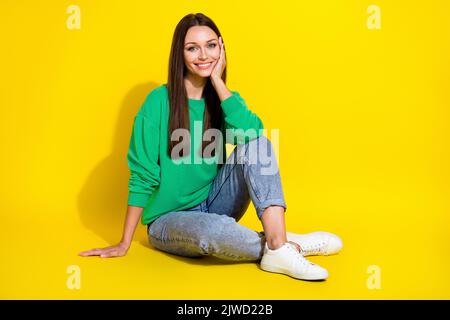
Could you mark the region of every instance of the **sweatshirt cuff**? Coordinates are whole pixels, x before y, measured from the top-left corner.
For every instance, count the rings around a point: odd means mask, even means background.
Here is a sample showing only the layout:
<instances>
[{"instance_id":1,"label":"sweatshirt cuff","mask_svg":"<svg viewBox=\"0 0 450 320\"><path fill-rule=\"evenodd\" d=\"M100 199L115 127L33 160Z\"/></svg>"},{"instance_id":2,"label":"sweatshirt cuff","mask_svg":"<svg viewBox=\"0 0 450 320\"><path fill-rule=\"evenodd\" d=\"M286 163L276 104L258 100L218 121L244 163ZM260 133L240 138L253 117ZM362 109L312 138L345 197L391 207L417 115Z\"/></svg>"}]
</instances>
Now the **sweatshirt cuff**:
<instances>
[{"instance_id":1,"label":"sweatshirt cuff","mask_svg":"<svg viewBox=\"0 0 450 320\"><path fill-rule=\"evenodd\" d=\"M232 113L242 107L242 104L234 94L233 95L227 98L221 102L221 106L226 116Z\"/></svg>"},{"instance_id":2,"label":"sweatshirt cuff","mask_svg":"<svg viewBox=\"0 0 450 320\"><path fill-rule=\"evenodd\" d=\"M145 207L147 204L148 200L150 197L150 195L145 193L141 193L133 192L130 191L128 195L128 205L130 205L140 207Z\"/></svg>"}]
</instances>

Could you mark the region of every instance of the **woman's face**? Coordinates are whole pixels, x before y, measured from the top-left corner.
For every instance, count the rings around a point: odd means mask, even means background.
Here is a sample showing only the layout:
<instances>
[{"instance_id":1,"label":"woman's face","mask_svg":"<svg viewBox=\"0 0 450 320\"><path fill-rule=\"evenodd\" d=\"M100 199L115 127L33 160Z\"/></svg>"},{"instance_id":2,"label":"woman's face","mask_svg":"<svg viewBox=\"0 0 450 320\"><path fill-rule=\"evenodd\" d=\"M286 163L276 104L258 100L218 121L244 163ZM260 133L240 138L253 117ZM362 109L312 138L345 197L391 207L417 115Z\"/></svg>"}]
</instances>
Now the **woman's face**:
<instances>
[{"instance_id":1,"label":"woman's face","mask_svg":"<svg viewBox=\"0 0 450 320\"><path fill-rule=\"evenodd\" d=\"M204 78L209 77L220 56L220 48L217 34L210 28L206 26L193 26L187 32L184 43L184 59L189 75L198 76Z\"/></svg>"}]
</instances>

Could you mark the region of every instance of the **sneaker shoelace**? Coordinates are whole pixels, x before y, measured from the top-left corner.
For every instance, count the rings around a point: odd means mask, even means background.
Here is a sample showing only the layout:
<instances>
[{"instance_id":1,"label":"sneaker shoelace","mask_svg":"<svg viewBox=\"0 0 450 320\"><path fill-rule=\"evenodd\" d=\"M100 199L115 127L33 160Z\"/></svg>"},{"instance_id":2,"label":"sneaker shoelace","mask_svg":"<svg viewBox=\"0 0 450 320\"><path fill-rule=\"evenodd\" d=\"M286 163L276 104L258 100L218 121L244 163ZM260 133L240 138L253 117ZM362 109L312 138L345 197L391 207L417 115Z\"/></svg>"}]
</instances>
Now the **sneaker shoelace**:
<instances>
[{"instance_id":1,"label":"sneaker shoelace","mask_svg":"<svg viewBox=\"0 0 450 320\"><path fill-rule=\"evenodd\" d=\"M310 266L314 266L315 264L303 257L303 255L296 249L294 245L292 245L292 244L288 246L290 250L293 250L295 254L296 258L297 257L296 261L300 262L303 265L307 267Z\"/></svg>"},{"instance_id":2,"label":"sneaker shoelace","mask_svg":"<svg viewBox=\"0 0 450 320\"><path fill-rule=\"evenodd\" d=\"M326 246L327 242L325 241L320 241L322 242L312 243L305 243L300 246L301 247L301 251L306 254L316 254L323 253L323 251Z\"/></svg>"}]
</instances>

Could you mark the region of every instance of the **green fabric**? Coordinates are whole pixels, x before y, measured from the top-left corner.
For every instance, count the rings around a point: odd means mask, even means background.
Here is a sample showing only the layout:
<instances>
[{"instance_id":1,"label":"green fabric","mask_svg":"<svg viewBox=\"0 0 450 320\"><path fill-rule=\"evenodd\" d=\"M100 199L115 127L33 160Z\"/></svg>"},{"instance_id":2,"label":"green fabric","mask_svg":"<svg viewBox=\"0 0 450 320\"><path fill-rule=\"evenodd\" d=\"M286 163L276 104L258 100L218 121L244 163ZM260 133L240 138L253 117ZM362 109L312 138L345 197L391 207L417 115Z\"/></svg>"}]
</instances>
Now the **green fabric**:
<instances>
[{"instance_id":1,"label":"green fabric","mask_svg":"<svg viewBox=\"0 0 450 320\"><path fill-rule=\"evenodd\" d=\"M169 102L166 83L150 91L135 117L127 156L128 166L130 170L128 204L144 208L141 220L142 224L148 224L163 214L173 211L178 211L195 206L206 199L213 181L220 167L219 163L208 163L198 155L203 127L203 116L205 108L205 99L197 100L189 99L190 126L191 144L197 152L190 152L191 164L183 163L176 164L167 154L168 140ZM226 159L225 143L239 144L260 136L260 129L264 128L261 119L247 107L245 102L237 91L231 91L233 95L220 103L224 113L224 128L234 130L235 136L231 139L227 138L224 131L222 148L223 163ZM241 131L235 129L255 129L256 135L243 135ZM195 131L194 120L201 124ZM181 159L187 160L187 156ZM216 156L220 156L220 151Z\"/></svg>"}]
</instances>

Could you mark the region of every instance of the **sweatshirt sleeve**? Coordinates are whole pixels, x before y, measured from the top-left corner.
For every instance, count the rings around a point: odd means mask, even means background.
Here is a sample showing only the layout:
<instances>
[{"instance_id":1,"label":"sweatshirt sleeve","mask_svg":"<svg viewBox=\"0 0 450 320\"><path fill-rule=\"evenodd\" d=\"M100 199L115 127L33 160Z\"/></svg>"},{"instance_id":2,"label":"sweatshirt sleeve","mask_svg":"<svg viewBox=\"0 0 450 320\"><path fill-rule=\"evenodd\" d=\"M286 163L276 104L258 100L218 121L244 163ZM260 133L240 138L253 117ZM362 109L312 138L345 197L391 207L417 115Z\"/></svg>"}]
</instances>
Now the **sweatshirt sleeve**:
<instances>
[{"instance_id":1,"label":"sweatshirt sleeve","mask_svg":"<svg viewBox=\"0 0 450 320\"><path fill-rule=\"evenodd\" d=\"M128 196L128 205L141 207L145 207L154 189L159 186L160 180L159 151L160 127L160 103L155 93L151 92L147 97L144 103L134 119L132 131L127 157L128 166L130 171L130 175L128 187L129 191Z\"/></svg>"},{"instance_id":2,"label":"sweatshirt sleeve","mask_svg":"<svg viewBox=\"0 0 450 320\"><path fill-rule=\"evenodd\" d=\"M256 113L252 112L247 106L244 100L237 91L231 91L233 95L227 98L221 102L222 109L224 114L224 127L226 130L226 143L237 144L243 144L258 137L263 133L259 131L264 128L263 123Z\"/></svg>"}]
</instances>

